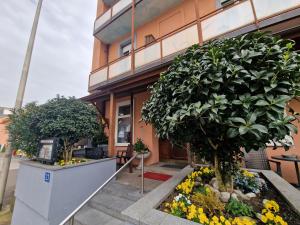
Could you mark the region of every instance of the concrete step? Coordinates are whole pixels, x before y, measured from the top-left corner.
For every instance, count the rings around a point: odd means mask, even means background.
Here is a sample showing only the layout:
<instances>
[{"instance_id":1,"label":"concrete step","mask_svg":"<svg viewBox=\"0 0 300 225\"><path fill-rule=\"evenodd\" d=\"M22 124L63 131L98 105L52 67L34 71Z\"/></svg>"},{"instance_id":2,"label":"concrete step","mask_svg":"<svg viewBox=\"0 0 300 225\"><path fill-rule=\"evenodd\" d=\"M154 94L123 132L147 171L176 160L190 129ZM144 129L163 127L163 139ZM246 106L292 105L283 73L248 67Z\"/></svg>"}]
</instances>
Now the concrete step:
<instances>
[{"instance_id":1,"label":"concrete step","mask_svg":"<svg viewBox=\"0 0 300 225\"><path fill-rule=\"evenodd\" d=\"M131 201L136 201L140 199L141 198L140 189L137 188L129 185L122 184L118 182L114 181L116 182L111 182L108 186L104 188L102 192L105 193L112 194L112 195L127 199Z\"/></svg>"},{"instance_id":2,"label":"concrete step","mask_svg":"<svg viewBox=\"0 0 300 225\"><path fill-rule=\"evenodd\" d=\"M98 194L75 216L75 224L78 225L132 225L134 224L127 221L131 221L126 216L121 214L121 212L137 201L141 196L138 189L129 185L122 184L116 181L113 181ZM133 221L135 223L137 222Z\"/></svg>"},{"instance_id":3,"label":"concrete step","mask_svg":"<svg viewBox=\"0 0 300 225\"><path fill-rule=\"evenodd\" d=\"M88 206L86 206L81 210L79 211L75 217L74 225L120 225L124 222L113 217L95 209Z\"/></svg>"},{"instance_id":4,"label":"concrete step","mask_svg":"<svg viewBox=\"0 0 300 225\"><path fill-rule=\"evenodd\" d=\"M130 219L124 215L120 213L130 206L142 197L138 189L129 185L122 184L116 181L111 183L106 187L104 191L98 194L90 201L89 206L100 211L120 220L126 221L130 221ZM136 221L131 221L132 222L136 223Z\"/></svg>"}]
</instances>

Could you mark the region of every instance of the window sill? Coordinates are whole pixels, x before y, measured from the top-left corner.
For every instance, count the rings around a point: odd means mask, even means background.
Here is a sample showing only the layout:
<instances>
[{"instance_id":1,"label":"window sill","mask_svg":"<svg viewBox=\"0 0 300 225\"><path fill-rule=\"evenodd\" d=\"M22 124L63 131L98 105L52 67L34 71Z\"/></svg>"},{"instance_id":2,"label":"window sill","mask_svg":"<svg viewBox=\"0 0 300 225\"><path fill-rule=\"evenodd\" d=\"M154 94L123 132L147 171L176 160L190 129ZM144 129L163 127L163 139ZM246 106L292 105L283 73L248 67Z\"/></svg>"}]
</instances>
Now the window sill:
<instances>
[{"instance_id":1,"label":"window sill","mask_svg":"<svg viewBox=\"0 0 300 225\"><path fill-rule=\"evenodd\" d=\"M126 147L131 143L115 143L115 146L118 147Z\"/></svg>"}]
</instances>

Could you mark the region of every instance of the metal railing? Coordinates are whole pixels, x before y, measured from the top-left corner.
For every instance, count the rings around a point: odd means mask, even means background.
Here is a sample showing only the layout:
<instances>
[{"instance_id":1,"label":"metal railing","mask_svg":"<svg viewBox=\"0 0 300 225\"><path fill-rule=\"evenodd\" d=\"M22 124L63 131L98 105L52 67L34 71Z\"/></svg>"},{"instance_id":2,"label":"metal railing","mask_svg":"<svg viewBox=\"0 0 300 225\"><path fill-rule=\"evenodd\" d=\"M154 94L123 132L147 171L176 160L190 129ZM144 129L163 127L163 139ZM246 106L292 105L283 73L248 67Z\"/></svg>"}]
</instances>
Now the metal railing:
<instances>
[{"instance_id":1,"label":"metal railing","mask_svg":"<svg viewBox=\"0 0 300 225\"><path fill-rule=\"evenodd\" d=\"M85 205L107 185L108 185L110 181L111 181L122 171L136 158L138 154L134 154L134 156L132 157L118 170L107 180L97 189L87 198L62 221L59 225L74 225L75 216ZM141 161L142 159L141 166L142 166L141 171L141 195L145 194L144 193L144 156L142 153Z\"/></svg>"}]
</instances>

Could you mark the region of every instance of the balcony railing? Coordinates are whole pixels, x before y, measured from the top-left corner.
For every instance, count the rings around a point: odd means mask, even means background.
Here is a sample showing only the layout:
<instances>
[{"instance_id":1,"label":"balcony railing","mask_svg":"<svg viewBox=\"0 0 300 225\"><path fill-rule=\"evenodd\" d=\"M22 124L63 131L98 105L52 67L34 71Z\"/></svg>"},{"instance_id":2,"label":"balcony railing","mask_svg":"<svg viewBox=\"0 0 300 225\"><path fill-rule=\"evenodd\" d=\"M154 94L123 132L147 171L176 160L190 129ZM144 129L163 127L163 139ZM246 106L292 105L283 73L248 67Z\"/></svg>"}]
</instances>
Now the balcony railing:
<instances>
[{"instance_id":1,"label":"balcony railing","mask_svg":"<svg viewBox=\"0 0 300 225\"><path fill-rule=\"evenodd\" d=\"M110 8L104 13L98 17L95 21L94 28L95 31L99 29L102 25L109 21L111 18L115 16L130 5L132 4L132 0L120 0Z\"/></svg>"},{"instance_id":2,"label":"balcony railing","mask_svg":"<svg viewBox=\"0 0 300 225\"><path fill-rule=\"evenodd\" d=\"M132 68L135 70L152 63L159 62L166 57L173 55L189 47L194 44L199 43L197 20L196 20L175 31L156 40L154 43L137 49L128 56L120 58L97 70L93 71L90 75L89 86L90 90L94 89L96 85L102 82L126 73L131 72ZM249 25L254 25L263 20L300 7L300 0L245 0L241 1L237 1L236 3L225 8L220 9L201 18L200 19L201 29L199 33L204 42L213 39ZM123 5L129 4L130 0L121 0ZM119 5L115 10L118 10L122 6ZM131 60L133 56L135 60Z\"/></svg>"}]
</instances>

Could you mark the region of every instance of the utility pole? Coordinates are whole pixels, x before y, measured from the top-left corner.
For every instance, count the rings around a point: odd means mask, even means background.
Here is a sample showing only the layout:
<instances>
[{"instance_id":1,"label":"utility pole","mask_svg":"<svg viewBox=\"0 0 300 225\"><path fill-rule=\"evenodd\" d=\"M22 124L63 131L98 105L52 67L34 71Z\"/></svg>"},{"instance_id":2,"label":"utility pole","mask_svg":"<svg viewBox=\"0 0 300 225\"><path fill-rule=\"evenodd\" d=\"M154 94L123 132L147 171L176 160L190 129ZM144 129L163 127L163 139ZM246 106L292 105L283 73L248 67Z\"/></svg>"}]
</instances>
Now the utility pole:
<instances>
[{"instance_id":1,"label":"utility pole","mask_svg":"<svg viewBox=\"0 0 300 225\"><path fill-rule=\"evenodd\" d=\"M19 110L22 106L28 75L31 59L36 34L40 15L43 0L39 0L36 11L32 28L29 40L25 58L23 66L22 73L18 89L15 105L15 110ZM10 142L9 142L6 150L3 165L2 167L3 171L1 172L0 183L0 210L2 210L5 191L11 161L12 155L12 151Z\"/></svg>"}]
</instances>

